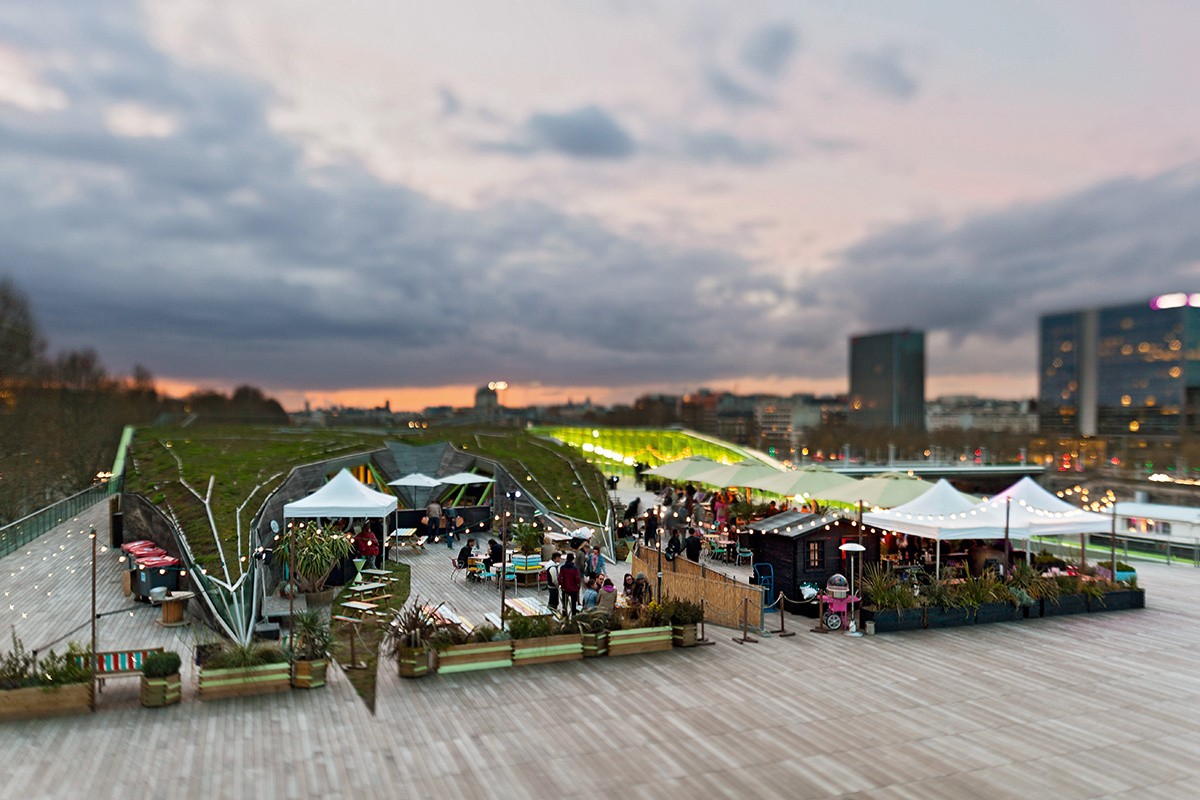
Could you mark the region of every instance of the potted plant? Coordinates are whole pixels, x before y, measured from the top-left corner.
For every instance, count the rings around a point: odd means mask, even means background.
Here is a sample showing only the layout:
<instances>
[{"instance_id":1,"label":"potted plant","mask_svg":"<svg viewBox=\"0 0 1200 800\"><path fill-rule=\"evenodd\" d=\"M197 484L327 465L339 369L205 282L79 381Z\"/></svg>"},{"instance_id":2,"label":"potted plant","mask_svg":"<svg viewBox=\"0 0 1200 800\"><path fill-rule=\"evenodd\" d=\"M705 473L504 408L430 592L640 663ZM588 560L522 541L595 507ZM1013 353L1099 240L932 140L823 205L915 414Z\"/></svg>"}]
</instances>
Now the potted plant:
<instances>
[{"instance_id":1,"label":"potted plant","mask_svg":"<svg viewBox=\"0 0 1200 800\"><path fill-rule=\"evenodd\" d=\"M1087 596L1083 593L1082 580L1077 576L1064 574L1056 568L1052 568L1045 575L1056 587L1056 591L1049 592L1042 604L1042 616L1055 616L1082 613L1088 612Z\"/></svg>"},{"instance_id":2,"label":"potted plant","mask_svg":"<svg viewBox=\"0 0 1200 800\"><path fill-rule=\"evenodd\" d=\"M71 642L65 655L59 655L51 651L39 658L26 651L21 641L16 637L15 628L12 635L12 650L0 658L0 721L32 719L87 712L92 708L92 675L87 666L92 660L90 649Z\"/></svg>"},{"instance_id":3,"label":"potted plant","mask_svg":"<svg viewBox=\"0 0 1200 800\"><path fill-rule=\"evenodd\" d=\"M680 647L692 647L697 645L699 624L703 619L703 609L700 603L682 599L672 599L670 620L672 627L672 638L673 646Z\"/></svg>"},{"instance_id":4,"label":"potted plant","mask_svg":"<svg viewBox=\"0 0 1200 800\"><path fill-rule=\"evenodd\" d=\"M616 656L672 649L671 611L668 603L652 601L638 609L636 618L631 618L621 630L614 630L609 633L608 656Z\"/></svg>"},{"instance_id":5,"label":"potted plant","mask_svg":"<svg viewBox=\"0 0 1200 800\"><path fill-rule=\"evenodd\" d=\"M335 588L326 589L326 582L334 567L349 555L353 548L351 538L343 532L320 526L315 520L304 523L294 521L288 523L288 531L280 540L275 550L275 558L284 564L292 564L292 550L294 546L294 579L297 589L305 594L309 605L329 604L337 592Z\"/></svg>"},{"instance_id":6,"label":"potted plant","mask_svg":"<svg viewBox=\"0 0 1200 800\"><path fill-rule=\"evenodd\" d=\"M512 637L513 665L518 666L582 659L583 655L581 634L576 630L572 632L565 632L553 618L544 616L511 616L507 624L508 630Z\"/></svg>"},{"instance_id":7,"label":"potted plant","mask_svg":"<svg viewBox=\"0 0 1200 800\"><path fill-rule=\"evenodd\" d=\"M943 571L942 576L931 579L929 583L920 589L920 600L924 609L925 627L932 628L953 627L967 624L972 619L972 610L963 605L958 587L960 579L958 570L948 569Z\"/></svg>"},{"instance_id":8,"label":"potted plant","mask_svg":"<svg viewBox=\"0 0 1200 800\"><path fill-rule=\"evenodd\" d=\"M143 707L152 708L163 707L179 703L181 699L180 656L176 651L153 652L143 659L140 682L140 702Z\"/></svg>"},{"instance_id":9,"label":"potted plant","mask_svg":"<svg viewBox=\"0 0 1200 800\"><path fill-rule=\"evenodd\" d=\"M1136 580L1137 575L1136 570L1133 566L1121 561L1117 561L1115 574L1113 571L1112 560L1107 561L1101 561L1096 564L1096 573L1099 577L1116 582L1128 582L1132 580Z\"/></svg>"},{"instance_id":10,"label":"potted plant","mask_svg":"<svg viewBox=\"0 0 1200 800\"><path fill-rule=\"evenodd\" d=\"M513 555L512 565L518 581L523 584L536 582L541 571L542 561L541 549L545 538L543 531L528 523L521 523L511 527L510 532L518 553Z\"/></svg>"},{"instance_id":11,"label":"potted plant","mask_svg":"<svg viewBox=\"0 0 1200 800\"><path fill-rule=\"evenodd\" d=\"M396 660L399 676L403 678L418 678L429 674L431 657L429 643L436 631L436 627L419 599L416 597L395 612L392 619L385 632L383 640L383 652Z\"/></svg>"},{"instance_id":12,"label":"potted plant","mask_svg":"<svg viewBox=\"0 0 1200 800\"><path fill-rule=\"evenodd\" d=\"M437 672L446 674L487 669L512 667L513 662L512 643L508 633L489 624L483 624L469 633L457 626L446 627L436 632L431 639L431 644L436 654Z\"/></svg>"},{"instance_id":13,"label":"potted plant","mask_svg":"<svg viewBox=\"0 0 1200 800\"><path fill-rule=\"evenodd\" d=\"M886 565L872 564L864 569L861 587L864 603L861 614L864 623L878 633L924 628L925 623L924 611L919 605L919 598L912 586L901 582L898 575Z\"/></svg>"},{"instance_id":14,"label":"potted plant","mask_svg":"<svg viewBox=\"0 0 1200 800\"><path fill-rule=\"evenodd\" d=\"M294 613L288 644L292 661L292 686L298 688L318 688L325 685L329 650L333 637L329 621L321 610L315 609L308 609Z\"/></svg>"},{"instance_id":15,"label":"potted plant","mask_svg":"<svg viewBox=\"0 0 1200 800\"><path fill-rule=\"evenodd\" d=\"M584 658L601 657L607 655L609 631L620 628L619 618L596 608L574 615L571 622L580 632Z\"/></svg>"},{"instance_id":16,"label":"potted plant","mask_svg":"<svg viewBox=\"0 0 1200 800\"><path fill-rule=\"evenodd\" d=\"M962 592L968 606L973 608L973 620L978 624L1016 620L1024 618L1020 603L1006 584L1001 580L996 572L989 569L977 577L968 577L963 585Z\"/></svg>"},{"instance_id":17,"label":"potted plant","mask_svg":"<svg viewBox=\"0 0 1200 800\"><path fill-rule=\"evenodd\" d=\"M287 656L279 646L262 643L244 644L228 641L215 648L207 647L201 652L198 677L199 695L203 700L270 693L290 690L291 684L291 671Z\"/></svg>"}]
</instances>

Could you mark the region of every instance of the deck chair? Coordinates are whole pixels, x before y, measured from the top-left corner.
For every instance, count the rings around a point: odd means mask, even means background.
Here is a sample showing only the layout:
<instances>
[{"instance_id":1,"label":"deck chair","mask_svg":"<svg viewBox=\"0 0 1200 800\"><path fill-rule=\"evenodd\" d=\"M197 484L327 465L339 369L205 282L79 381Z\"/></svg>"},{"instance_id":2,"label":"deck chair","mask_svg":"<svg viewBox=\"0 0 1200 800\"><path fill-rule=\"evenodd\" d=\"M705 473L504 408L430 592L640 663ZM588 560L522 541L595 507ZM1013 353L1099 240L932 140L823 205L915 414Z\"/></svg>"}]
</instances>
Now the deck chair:
<instances>
[{"instance_id":1,"label":"deck chair","mask_svg":"<svg viewBox=\"0 0 1200 800\"><path fill-rule=\"evenodd\" d=\"M462 572L463 568L459 563L456 557L452 557L451 560L453 569L452 574L452 580L456 576Z\"/></svg>"},{"instance_id":2,"label":"deck chair","mask_svg":"<svg viewBox=\"0 0 1200 800\"><path fill-rule=\"evenodd\" d=\"M740 566L745 558L746 563L751 563L753 559L753 553L751 549L738 547L736 551L736 564Z\"/></svg>"}]
</instances>

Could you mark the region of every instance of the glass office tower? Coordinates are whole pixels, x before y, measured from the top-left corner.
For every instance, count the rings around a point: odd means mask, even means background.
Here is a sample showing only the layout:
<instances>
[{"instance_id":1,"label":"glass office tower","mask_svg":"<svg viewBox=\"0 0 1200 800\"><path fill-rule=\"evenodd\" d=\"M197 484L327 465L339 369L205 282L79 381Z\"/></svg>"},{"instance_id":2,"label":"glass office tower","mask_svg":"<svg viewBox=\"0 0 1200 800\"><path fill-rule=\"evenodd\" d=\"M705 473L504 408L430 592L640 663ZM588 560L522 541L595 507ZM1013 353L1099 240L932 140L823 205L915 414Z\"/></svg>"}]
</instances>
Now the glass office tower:
<instances>
[{"instance_id":1,"label":"glass office tower","mask_svg":"<svg viewBox=\"0 0 1200 800\"><path fill-rule=\"evenodd\" d=\"M1042 433L1083 436L1112 436L1173 437L1200 431L1200 293L1157 296L1148 302L1043 316L1040 321L1039 394L1039 420Z\"/></svg>"},{"instance_id":2,"label":"glass office tower","mask_svg":"<svg viewBox=\"0 0 1200 800\"><path fill-rule=\"evenodd\" d=\"M848 400L848 422L859 427L925 428L925 340L923 331L904 330L851 337L850 342L850 394Z\"/></svg>"}]
</instances>

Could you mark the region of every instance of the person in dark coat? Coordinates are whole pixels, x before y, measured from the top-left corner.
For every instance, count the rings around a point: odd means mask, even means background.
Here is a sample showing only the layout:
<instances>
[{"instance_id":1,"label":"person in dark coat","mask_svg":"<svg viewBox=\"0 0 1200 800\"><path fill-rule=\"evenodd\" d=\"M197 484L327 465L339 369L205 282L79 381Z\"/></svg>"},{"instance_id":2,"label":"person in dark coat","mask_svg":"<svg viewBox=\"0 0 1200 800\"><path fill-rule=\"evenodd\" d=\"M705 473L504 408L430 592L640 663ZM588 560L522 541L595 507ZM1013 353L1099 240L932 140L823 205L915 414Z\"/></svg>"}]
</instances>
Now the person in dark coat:
<instances>
[{"instance_id":1,"label":"person in dark coat","mask_svg":"<svg viewBox=\"0 0 1200 800\"><path fill-rule=\"evenodd\" d=\"M684 544L685 553L687 558L694 562L699 562L702 549L702 540L698 530L693 528L690 532Z\"/></svg>"},{"instance_id":2,"label":"person in dark coat","mask_svg":"<svg viewBox=\"0 0 1200 800\"><path fill-rule=\"evenodd\" d=\"M564 564L559 568L558 581L563 607L563 615L569 618L574 615L578 609L580 589L582 585L582 575L575 562L575 553L568 553Z\"/></svg>"},{"instance_id":3,"label":"person in dark coat","mask_svg":"<svg viewBox=\"0 0 1200 800\"><path fill-rule=\"evenodd\" d=\"M664 554L665 558L672 561L683 549L678 530L672 530L670 538L667 543Z\"/></svg>"}]
</instances>

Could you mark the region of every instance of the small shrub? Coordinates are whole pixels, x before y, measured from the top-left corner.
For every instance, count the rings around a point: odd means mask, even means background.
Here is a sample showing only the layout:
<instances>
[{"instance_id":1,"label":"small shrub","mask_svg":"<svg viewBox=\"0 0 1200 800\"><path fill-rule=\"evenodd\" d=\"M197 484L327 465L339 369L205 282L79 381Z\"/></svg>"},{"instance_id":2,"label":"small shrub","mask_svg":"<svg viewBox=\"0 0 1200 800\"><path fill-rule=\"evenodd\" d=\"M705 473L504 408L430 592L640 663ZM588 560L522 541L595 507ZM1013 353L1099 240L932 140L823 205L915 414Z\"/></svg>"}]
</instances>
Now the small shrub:
<instances>
[{"instance_id":1,"label":"small shrub","mask_svg":"<svg viewBox=\"0 0 1200 800\"><path fill-rule=\"evenodd\" d=\"M537 617L515 616L508 620L509 633L514 640L518 640L547 637L557 633L556 627L549 617Z\"/></svg>"},{"instance_id":2,"label":"small shrub","mask_svg":"<svg viewBox=\"0 0 1200 800\"><path fill-rule=\"evenodd\" d=\"M469 636L463 629L456 625L440 627L432 636L429 641L430 645L436 650L443 651L453 646L465 644L469 642Z\"/></svg>"},{"instance_id":3,"label":"small shrub","mask_svg":"<svg viewBox=\"0 0 1200 800\"><path fill-rule=\"evenodd\" d=\"M181 663L181 656L176 652L170 651L150 653L142 662L142 674L148 678L165 678L175 675L180 671Z\"/></svg>"},{"instance_id":4,"label":"small shrub","mask_svg":"<svg viewBox=\"0 0 1200 800\"><path fill-rule=\"evenodd\" d=\"M684 625L697 624L703 620L703 610L700 603L682 599L670 599L671 607L670 622L675 625Z\"/></svg>"},{"instance_id":5,"label":"small shrub","mask_svg":"<svg viewBox=\"0 0 1200 800\"><path fill-rule=\"evenodd\" d=\"M469 642L479 643L483 643L499 641L503 641L511 638L508 632L497 628L490 624L485 623L475 628L469 637Z\"/></svg>"},{"instance_id":6,"label":"small shrub","mask_svg":"<svg viewBox=\"0 0 1200 800\"><path fill-rule=\"evenodd\" d=\"M206 660L202 662L202 666L211 669L233 669L253 667L276 663L287 663L287 656L279 646L257 643L243 645L229 641L216 651L208 654Z\"/></svg>"}]
</instances>

